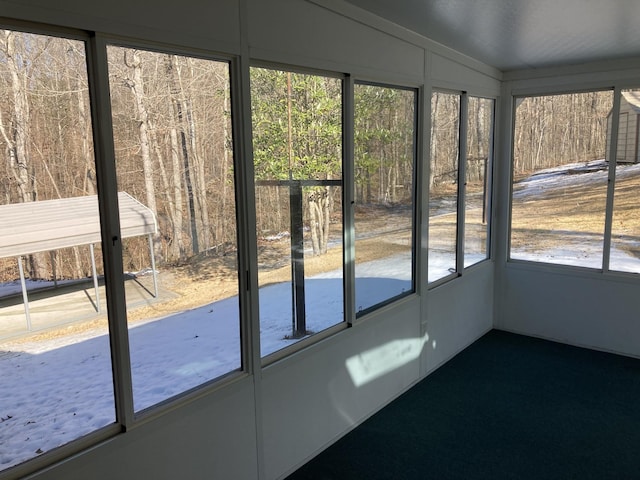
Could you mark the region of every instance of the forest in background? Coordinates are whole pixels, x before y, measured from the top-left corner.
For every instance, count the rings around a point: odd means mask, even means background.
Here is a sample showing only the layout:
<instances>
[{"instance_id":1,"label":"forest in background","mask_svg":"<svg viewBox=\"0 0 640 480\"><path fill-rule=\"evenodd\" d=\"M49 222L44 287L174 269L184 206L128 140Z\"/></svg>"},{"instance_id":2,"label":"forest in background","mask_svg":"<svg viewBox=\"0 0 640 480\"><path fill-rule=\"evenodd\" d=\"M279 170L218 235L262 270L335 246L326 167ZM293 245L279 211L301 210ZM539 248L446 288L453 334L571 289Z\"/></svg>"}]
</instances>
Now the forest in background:
<instances>
[{"instance_id":1,"label":"forest in background","mask_svg":"<svg viewBox=\"0 0 640 480\"><path fill-rule=\"evenodd\" d=\"M228 63L113 46L108 48L109 75L118 186L155 212L160 230L153 243L159 265L176 265L203 254L216 255L234 254L237 231L236 227L231 96ZM0 144L3 168L0 180L0 204L27 202L97 194L84 43L80 41L0 30ZM255 183L265 180L310 179L342 180L342 85L337 78L252 68L251 80ZM403 90L357 85L355 184L356 201L361 204L397 205L412 201L413 177L413 115L407 115L413 95L398 99ZM552 166L573 161L583 161L603 154L607 124L601 120L611 103L611 91L561 97L562 102L545 97L528 98L517 112L517 120L528 127L519 129L513 150L517 177L544 165ZM58 252L57 256L31 254L28 263L29 276L42 279L52 278L52 261L56 261L58 278L80 278L91 274L88 248L76 247ZM288 230L286 188L257 186L258 237ZM341 189L319 186L306 189L305 222L322 228L318 235L327 235L331 221L341 212ZM431 164L431 183L433 194L457 178L457 134L439 136ZM125 241L125 270L137 271L149 266L147 239L139 238ZM459 105L453 102L432 103L432 132L458 122ZM18 278L15 259L0 259L0 282ZM594 115L575 118L574 102L586 102ZM541 151L540 135L554 135L548 151ZM469 152L469 158L480 164L489 151ZM543 103L543 115L525 105L531 101ZM469 159L468 178L479 175ZM451 194L444 187L440 194Z\"/></svg>"},{"instance_id":2,"label":"forest in background","mask_svg":"<svg viewBox=\"0 0 640 480\"><path fill-rule=\"evenodd\" d=\"M605 158L607 131L607 117L613 107L613 90L569 94L528 97L516 99L514 145L513 150L514 180L518 180L536 170L577 162L585 162Z\"/></svg>"}]
</instances>

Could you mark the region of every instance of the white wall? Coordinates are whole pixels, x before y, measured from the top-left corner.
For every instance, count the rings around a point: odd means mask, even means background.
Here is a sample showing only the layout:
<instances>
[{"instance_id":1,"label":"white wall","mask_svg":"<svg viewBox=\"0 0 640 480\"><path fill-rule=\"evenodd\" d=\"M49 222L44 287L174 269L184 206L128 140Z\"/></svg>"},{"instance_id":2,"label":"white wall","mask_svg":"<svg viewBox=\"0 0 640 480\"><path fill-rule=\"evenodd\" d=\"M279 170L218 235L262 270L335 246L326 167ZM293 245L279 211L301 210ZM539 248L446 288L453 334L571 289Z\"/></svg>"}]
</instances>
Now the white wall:
<instances>
[{"instance_id":1,"label":"white wall","mask_svg":"<svg viewBox=\"0 0 640 480\"><path fill-rule=\"evenodd\" d=\"M488 96L490 97L499 95L499 85L496 81L496 75L501 76L496 72L491 72L486 69L471 68L462 61L449 58L440 54L430 53L427 58L428 66L428 74L434 87L445 88L453 90L466 91L476 96Z\"/></svg>"},{"instance_id":2,"label":"white wall","mask_svg":"<svg viewBox=\"0 0 640 480\"><path fill-rule=\"evenodd\" d=\"M453 281L429 291L421 284L418 293L372 314L355 325L267 367L175 408L33 476L38 479L216 478L227 479L273 479L283 477L379 409L491 328L493 317L493 262L484 262ZM452 52L449 62L446 48L437 45L437 59L430 61L430 42L406 35L384 21L363 14L358 21L359 12L336 1L324 2L349 12L348 16L332 11L320 1L312 3L299 0L219 0L215 2L200 0L144 2L140 0L116 0L100 3L75 0L25 0L18 2L0 0L0 9L5 16L169 44L229 54L250 55L254 59L335 71L366 79L426 87L425 109L429 107L430 84L454 82L456 88L477 89L476 94L499 93L499 72ZM386 359L394 358L394 368L359 386L347 369L347 361L362 358L386 368ZM427 279L424 255L420 255L420 278Z\"/></svg>"},{"instance_id":3,"label":"white wall","mask_svg":"<svg viewBox=\"0 0 640 480\"><path fill-rule=\"evenodd\" d=\"M251 0L249 9L248 24L250 55L254 58L331 70L359 75L374 75L379 78L422 83L424 70L424 50L419 47L336 14L324 8L297 0Z\"/></svg>"},{"instance_id":4,"label":"white wall","mask_svg":"<svg viewBox=\"0 0 640 480\"><path fill-rule=\"evenodd\" d=\"M608 278L598 273L591 274L571 270L517 265L509 265L502 270L502 293L501 312L495 324L498 328L524 334L536 336L574 345L640 357L640 288L637 279Z\"/></svg>"},{"instance_id":5,"label":"white wall","mask_svg":"<svg viewBox=\"0 0 640 480\"><path fill-rule=\"evenodd\" d=\"M396 308L389 309L382 314L376 314L347 330L264 370L262 381L263 396L262 413L265 467L266 478L276 478L284 472L289 473L308 459L410 386L419 376L419 342L421 337L419 321L419 299L415 296L401 302ZM370 368L379 368L381 375L362 384L347 370L348 359L366 362ZM388 362L398 361L391 371L385 372Z\"/></svg>"},{"instance_id":6,"label":"white wall","mask_svg":"<svg viewBox=\"0 0 640 480\"><path fill-rule=\"evenodd\" d=\"M457 279L439 286L427 293L426 300L426 307L423 313L423 328L429 338L422 361L423 372L427 375L493 328L494 308L493 298L494 294L494 263L486 262L470 269Z\"/></svg>"}]
</instances>

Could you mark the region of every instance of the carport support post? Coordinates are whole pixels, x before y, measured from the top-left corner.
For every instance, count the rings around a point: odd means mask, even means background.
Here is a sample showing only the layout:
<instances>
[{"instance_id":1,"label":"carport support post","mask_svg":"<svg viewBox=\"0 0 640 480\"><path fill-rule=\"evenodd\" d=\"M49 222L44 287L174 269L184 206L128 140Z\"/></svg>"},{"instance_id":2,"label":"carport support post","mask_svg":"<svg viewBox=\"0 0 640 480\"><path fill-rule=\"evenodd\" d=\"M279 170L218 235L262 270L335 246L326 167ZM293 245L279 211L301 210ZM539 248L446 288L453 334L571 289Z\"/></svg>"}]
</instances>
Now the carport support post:
<instances>
[{"instance_id":1,"label":"carport support post","mask_svg":"<svg viewBox=\"0 0 640 480\"><path fill-rule=\"evenodd\" d=\"M97 275L95 258L94 245L90 243L90 249L92 266L92 270L94 286L96 302L96 309L97 313L101 313L101 309L99 291L99 287Z\"/></svg>"},{"instance_id":2,"label":"carport support post","mask_svg":"<svg viewBox=\"0 0 640 480\"><path fill-rule=\"evenodd\" d=\"M22 256L18 256L18 264L22 290L23 300L24 307L27 325L28 330L31 331L32 329L29 308L29 304L24 273L24 270L22 260Z\"/></svg>"},{"instance_id":3,"label":"carport support post","mask_svg":"<svg viewBox=\"0 0 640 480\"><path fill-rule=\"evenodd\" d=\"M52 273L53 277L54 286L56 289L58 285L57 282L57 275L56 266L57 260L56 256L55 251L51 251L50 253L52 269Z\"/></svg>"},{"instance_id":4,"label":"carport support post","mask_svg":"<svg viewBox=\"0 0 640 480\"><path fill-rule=\"evenodd\" d=\"M155 261L155 257L152 234L148 235L150 253L152 273L153 275L154 295L154 299L158 297L158 290L157 277Z\"/></svg>"}]
</instances>

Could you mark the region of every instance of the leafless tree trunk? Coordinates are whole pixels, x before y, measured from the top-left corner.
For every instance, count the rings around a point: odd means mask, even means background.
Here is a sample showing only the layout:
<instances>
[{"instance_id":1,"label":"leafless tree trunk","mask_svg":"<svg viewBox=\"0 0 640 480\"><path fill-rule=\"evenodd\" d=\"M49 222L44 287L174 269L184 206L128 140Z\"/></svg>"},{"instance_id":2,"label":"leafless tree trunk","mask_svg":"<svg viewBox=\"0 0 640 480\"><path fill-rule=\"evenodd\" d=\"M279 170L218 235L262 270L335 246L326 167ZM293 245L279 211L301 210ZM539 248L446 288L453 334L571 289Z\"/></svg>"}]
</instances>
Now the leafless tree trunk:
<instances>
[{"instance_id":1,"label":"leafless tree trunk","mask_svg":"<svg viewBox=\"0 0 640 480\"><path fill-rule=\"evenodd\" d=\"M131 89L134 96L136 108L138 128L138 132L140 140L140 148L143 168L147 207L157 215L157 211L155 193L155 188L153 178L153 167L150 150L149 127L149 116L145 102L144 82L142 68L142 64L138 51L132 50L124 53L124 63L133 70L133 78L129 80L128 85Z\"/></svg>"},{"instance_id":2,"label":"leafless tree trunk","mask_svg":"<svg viewBox=\"0 0 640 480\"><path fill-rule=\"evenodd\" d=\"M192 251L195 254L199 254L200 250L196 212L193 175L186 134L184 126L184 116L181 98L181 92L176 72L176 61L174 55L165 55L165 65L168 78L170 92L175 115L179 129L180 150L182 154L184 180L186 189L189 211L191 231Z\"/></svg>"},{"instance_id":3,"label":"leafless tree trunk","mask_svg":"<svg viewBox=\"0 0 640 480\"><path fill-rule=\"evenodd\" d=\"M171 155L172 163L174 210L175 212L173 224L173 243L174 253L178 259L182 260L185 255L185 248L183 236L183 210L182 187L182 180L178 136L175 128L171 128L169 132L170 137Z\"/></svg>"},{"instance_id":4,"label":"leafless tree trunk","mask_svg":"<svg viewBox=\"0 0 640 480\"><path fill-rule=\"evenodd\" d=\"M16 32L2 31L3 49L7 59L7 64L11 81L11 92L13 103L13 117L10 121L9 132L2 122L2 132L8 147L9 165L18 193L18 198L21 203L35 200L29 177L27 145L27 131L29 123L29 104L27 96L27 76L22 71L25 67L16 52L15 41Z\"/></svg>"},{"instance_id":5,"label":"leafless tree trunk","mask_svg":"<svg viewBox=\"0 0 640 480\"><path fill-rule=\"evenodd\" d=\"M124 63L133 70L133 78L128 80L128 85L131 89L134 95L137 117L138 127L138 131L140 142L140 151L142 160L145 190L146 194L146 205L154 214L157 218L158 211L156 201L154 178L154 170L151 155L149 130L150 128L150 119L146 104L142 63L138 50L124 50ZM153 247L156 254L161 254L159 238L156 234L153 238Z\"/></svg>"},{"instance_id":6,"label":"leafless tree trunk","mask_svg":"<svg viewBox=\"0 0 640 480\"><path fill-rule=\"evenodd\" d=\"M432 160L430 163L430 169L429 188L433 189L435 181L435 163L433 159L437 158L439 145L435 133L439 127L439 113L438 109L439 101L439 95L432 95L431 104L431 115L430 138L430 155Z\"/></svg>"},{"instance_id":7,"label":"leafless tree trunk","mask_svg":"<svg viewBox=\"0 0 640 480\"><path fill-rule=\"evenodd\" d=\"M190 146L190 151L191 163L193 167L194 179L196 186L195 197L197 205L197 213L198 231L200 235L200 249L205 250L211 246L211 233L207 201L206 177L205 173L204 164L199 154L198 149L196 127L193 112L192 103L189 98L188 92L189 90L185 84L183 77L179 68L176 70L179 86L180 98L183 106L184 120L186 123ZM196 77L193 59L187 59L187 63L192 79Z\"/></svg>"},{"instance_id":8,"label":"leafless tree trunk","mask_svg":"<svg viewBox=\"0 0 640 480\"><path fill-rule=\"evenodd\" d=\"M225 82L224 89L223 112L225 115L225 120L223 123L223 143L222 166L222 170L220 175L222 186L222 200L220 203L217 226L219 231L218 238L223 238L225 221L227 214L227 208L228 184L227 177L229 174L229 168L230 162L228 145L231 145L231 135L229 129L229 122L226 120L227 112L230 112L230 98L228 85Z\"/></svg>"}]
</instances>

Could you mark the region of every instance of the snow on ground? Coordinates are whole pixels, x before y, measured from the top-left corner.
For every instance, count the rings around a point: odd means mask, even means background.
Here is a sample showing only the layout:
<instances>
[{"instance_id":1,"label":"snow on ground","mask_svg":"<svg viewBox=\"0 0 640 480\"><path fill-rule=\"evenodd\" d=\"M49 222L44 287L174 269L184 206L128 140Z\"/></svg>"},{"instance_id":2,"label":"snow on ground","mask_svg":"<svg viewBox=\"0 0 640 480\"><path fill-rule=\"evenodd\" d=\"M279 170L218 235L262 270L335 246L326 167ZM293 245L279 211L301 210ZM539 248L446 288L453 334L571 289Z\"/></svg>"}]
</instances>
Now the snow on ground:
<instances>
[{"instance_id":1,"label":"snow on ground","mask_svg":"<svg viewBox=\"0 0 640 480\"><path fill-rule=\"evenodd\" d=\"M0 374L3 380L0 395L0 470L24 461L111 423L115 421L109 340L104 331L94 330L81 335L31 343L6 342L0 345ZM233 297L188 311L139 324L129 329L134 408L138 411L241 367L238 297ZM411 287L411 254L406 254L356 265L356 309L360 311L404 292ZM291 331L291 287L288 282L261 287L259 298L262 354L272 353L296 341L287 338ZM307 327L311 332L318 332L342 321L342 271L332 271L305 280ZM551 188L563 188L572 182L606 182L606 173L597 162L573 165L570 169L586 169L587 173L572 176L564 169L552 169L536 174L519 185L516 196L540 194ZM546 252L516 252L519 259L601 268L601 243L585 238L567 248L560 247ZM429 281L446 276L454 263L453 253L430 252ZM612 261L620 270L639 271L637 260L618 249L612 249ZM618 167L620 175L640 174L640 165ZM19 292L20 284L0 285L0 295ZM480 256L465 257L466 266L479 260Z\"/></svg>"},{"instance_id":2,"label":"snow on ground","mask_svg":"<svg viewBox=\"0 0 640 480\"><path fill-rule=\"evenodd\" d=\"M562 189L574 186L587 186L606 185L608 176L608 165L603 159L594 161L567 164L537 171L530 176L518 182L514 186L514 198L524 197L531 199L548 194L549 190Z\"/></svg>"},{"instance_id":3,"label":"snow on ground","mask_svg":"<svg viewBox=\"0 0 640 480\"><path fill-rule=\"evenodd\" d=\"M540 252L534 252L520 251L512 252L512 257L518 260L523 260L572 266L577 266L598 269L602 269L602 242L596 243L585 241L583 242L572 242L571 247L557 248ZM611 268L617 271L628 272L640 272L640 259L630 255L622 250L612 247L611 251L610 262Z\"/></svg>"},{"instance_id":4,"label":"snow on ground","mask_svg":"<svg viewBox=\"0 0 640 480\"><path fill-rule=\"evenodd\" d=\"M109 340L105 332L97 330L78 336L28 343L6 343L0 346L0 373L3 379L0 394L0 469L14 465L115 421ZM211 304L131 327L129 333L132 378L135 410L139 411L241 367L238 297L232 297ZM411 255L407 254L359 265L356 296L361 307L366 308L392 296L400 294L411 287ZM263 356L297 341L286 338L291 334L291 287L288 282L263 287L260 291L261 343ZM343 321L342 272L335 270L305 280L307 328L314 333Z\"/></svg>"},{"instance_id":5,"label":"snow on ground","mask_svg":"<svg viewBox=\"0 0 640 480\"><path fill-rule=\"evenodd\" d=\"M608 175L608 163L603 160L593 160L595 161L572 163L537 171L530 176L514 184L514 198L525 197L529 200L546 195L552 190L561 190L571 187L606 186ZM621 179L640 174L640 164L619 164L616 168L616 179Z\"/></svg>"},{"instance_id":6,"label":"snow on ground","mask_svg":"<svg viewBox=\"0 0 640 480\"><path fill-rule=\"evenodd\" d=\"M600 186L606 188L608 177L608 165L603 159L594 161L568 164L557 167L541 170L515 184L513 198L521 200L533 200L572 187ZM562 234L564 245L542 251L512 248L511 259L584 267L598 269L602 269L603 234L593 235L571 232L571 237ZM610 270L626 272L640 272L640 259L627 253L621 248L623 244L629 247L640 247L640 239L621 239L614 236L610 255ZM640 164L622 164L616 166L616 180L640 175Z\"/></svg>"}]
</instances>

